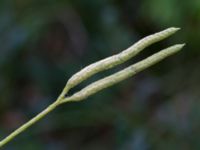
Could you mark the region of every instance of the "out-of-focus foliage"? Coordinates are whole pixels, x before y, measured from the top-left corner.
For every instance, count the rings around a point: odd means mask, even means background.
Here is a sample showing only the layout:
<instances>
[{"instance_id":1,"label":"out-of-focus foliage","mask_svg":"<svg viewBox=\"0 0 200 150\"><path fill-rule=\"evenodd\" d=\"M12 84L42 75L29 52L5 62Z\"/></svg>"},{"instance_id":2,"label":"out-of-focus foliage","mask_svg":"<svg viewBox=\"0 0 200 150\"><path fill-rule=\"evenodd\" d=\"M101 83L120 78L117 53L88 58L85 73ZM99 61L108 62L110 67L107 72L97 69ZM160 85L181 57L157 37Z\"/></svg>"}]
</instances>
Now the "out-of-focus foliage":
<instances>
[{"instance_id":1,"label":"out-of-focus foliage","mask_svg":"<svg viewBox=\"0 0 200 150\"><path fill-rule=\"evenodd\" d=\"M4 137L13 130L21 125L54 101L70 76L88 64L116 53L129 46L142 37L171 26L177 26L183 28L180 32L168 40L155 45L146 50L135 59L127 63L127 65L148 56L160 49L172 44L186 42L186 48L180 53L129 80L89 98L84 102L66 104L50 114L44 119L6 146L6 150L67 150L103 150L145 150L150 149L175 150L180 149L187 150L200 148L199 140L200 136L200 104L199 100L200 92L200 71L199 67L200 59L200 28L200 1L176 0L115 0L62 0L58 1L52 0L0 0L0 7L0 132L0 138ZM110 73L109 71L94 77L73 90L70 94L80 89L90 82L101 78ZM113 72L118 71L117 67Z\"/></svg>"}]
</instances>

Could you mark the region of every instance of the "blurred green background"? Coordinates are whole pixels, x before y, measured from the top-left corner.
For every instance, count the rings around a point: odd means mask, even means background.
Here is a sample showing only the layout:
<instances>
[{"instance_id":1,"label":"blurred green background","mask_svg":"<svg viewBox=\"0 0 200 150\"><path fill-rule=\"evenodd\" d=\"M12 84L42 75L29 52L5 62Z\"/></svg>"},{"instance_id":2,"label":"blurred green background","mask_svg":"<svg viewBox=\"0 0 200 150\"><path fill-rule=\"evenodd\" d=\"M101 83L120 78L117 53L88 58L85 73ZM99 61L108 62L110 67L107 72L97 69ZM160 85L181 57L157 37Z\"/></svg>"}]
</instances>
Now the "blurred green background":
<instances>
[{"instance_id":1,"label":"blurred green background","mask_svg":"<svg viewBox=\"0 0 200 150\"><path fill-rule=\"evenodd\" d=\"M123 65L95 76L88 81L73 89L71 93L79 90L89 83L103 77L129 65L173 44L186 42L187 46L182 51L151 68L115 86L105 90L79 103L70 103L60 107L45 118L4 147L7 150L135 150L200 150L200 89L200 49L200 0L194 0L107 0L7 0L0 0L0 140L4 137L38 113L55 100L69 77L86 65L121 51L128 47L141 38L145 36L172 26L183 28L177 34L162 42L156 44L148 48L135 58Z\"/></svg>"}]
</instances>

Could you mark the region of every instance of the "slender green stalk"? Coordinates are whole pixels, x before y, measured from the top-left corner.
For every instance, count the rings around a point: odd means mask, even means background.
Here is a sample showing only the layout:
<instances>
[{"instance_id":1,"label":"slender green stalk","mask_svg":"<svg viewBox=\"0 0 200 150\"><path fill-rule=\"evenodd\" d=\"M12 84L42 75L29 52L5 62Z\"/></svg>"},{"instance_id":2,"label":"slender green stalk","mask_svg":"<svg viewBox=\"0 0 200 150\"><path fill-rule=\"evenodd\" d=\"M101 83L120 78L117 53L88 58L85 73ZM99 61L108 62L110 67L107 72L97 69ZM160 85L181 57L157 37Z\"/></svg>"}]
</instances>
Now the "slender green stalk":
<instances>
[{"instance_id":1,"label":"slender green stalk","mask_svg":"<svg viewBox=\"0 0 200 150\"><path fill-rule=\"evenodd\" d=\"M29 121L13 132L8 136L0 142L0 147L2 147L17 136L18 135L34 124L40 120L50 112L55 109L58 105L59 104L58 102L54 102L54 103L50 105L44 110L36 116Z\"/></svg>"},{"instance_id":2,"label":"slender green stalk","mask_svg":"<svg viewBox=\"0 0 200 150\"><path fill-rule=\"evenodd\" d=\"M1 141L0 142L0 148L2 147L12 140L18 135L27 129L40 120L57 107L61 104L66 103L72 101L79 101L85 99L90 96L121 81L122 81L149 67L171 55L177 52L183 48L184 44L178 44L165 49L143 60L124 69L118 72L97 81L92 83L81 90L77 92L71 96L65 97L69 90L83 81L87 79L93 75L104 70L111 68L120 64L126 61L134 56L148 46L154 43L166 38L171 35L175 33L180 28L168 28L168 29L146 37L135 44L126 50L125 50L120 53L99 61L88 66L83 69L71 77L68 81L60 95L57 100L36 116L26 123L17 129Z\"/></svg>"}]
</instances>

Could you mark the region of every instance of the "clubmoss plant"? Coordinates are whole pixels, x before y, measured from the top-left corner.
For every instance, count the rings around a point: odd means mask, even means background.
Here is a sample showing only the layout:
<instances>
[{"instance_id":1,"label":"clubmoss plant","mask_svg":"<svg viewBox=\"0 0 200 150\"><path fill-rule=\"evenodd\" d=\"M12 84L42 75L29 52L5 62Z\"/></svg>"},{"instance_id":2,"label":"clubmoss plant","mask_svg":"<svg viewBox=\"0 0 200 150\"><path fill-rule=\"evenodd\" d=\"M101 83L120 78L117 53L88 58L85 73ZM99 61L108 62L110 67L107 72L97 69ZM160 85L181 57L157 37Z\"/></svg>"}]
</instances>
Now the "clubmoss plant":
<instances>
[{"instance_id":1,"label":"clubmoss plant","mask_svg":"<svg viewBox=\"0 0 200 150\"><path fill-rule=\"evenodd\" d=\"M111 56L90 65L84 68L80 71L73 75L68 81L63 90L55 102L50 105L44 110L29 121L17 129L1 141L0 142L0 148L2 147L13 139L18 135L34 124L45 116L50 112L60 105L69 102L76 101L80 101L85 99L94 94L119 82L124 80L149 67L155 64L169 56L181 50L185 44L177 44L173 46L167 48L141 61L111 75L99 80L92 83L81 90L70 96L66 96L69 90L79 84L83 81L96 74L102 71L107 70L125 62L126 61L135 56L139 53L145 48L170 36L179 30L179 28L172 27L157 33L153 34L142 39L127 49L118 54Z\"/></svg>"}]
</instances>

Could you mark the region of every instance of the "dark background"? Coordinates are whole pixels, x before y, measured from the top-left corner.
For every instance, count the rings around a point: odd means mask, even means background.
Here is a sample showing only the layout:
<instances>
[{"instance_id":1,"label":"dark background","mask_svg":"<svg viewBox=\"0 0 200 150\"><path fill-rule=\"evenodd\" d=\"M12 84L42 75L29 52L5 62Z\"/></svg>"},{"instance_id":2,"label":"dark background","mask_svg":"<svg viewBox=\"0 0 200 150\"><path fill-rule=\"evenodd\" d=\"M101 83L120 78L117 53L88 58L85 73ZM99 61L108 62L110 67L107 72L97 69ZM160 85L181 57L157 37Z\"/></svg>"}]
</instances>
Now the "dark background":
<instances>
[{"instance_id":1,"label":"dark background","mask_svg":"<svg viewBox=\"0 0 200 150\"><path fill-rule=\"evenodd\" d=\"M70 77L86 65L121 51L128 47L141 38L145 36L172 26L181 27L181 31L169 38L148 48L135 58L123 65L97 75L72 90L72 92L79 90L87 84L114 72L173 44L186 42L187 46L182 51L175 55L123 82L111 88L104 90L82 102L65 104L57 109L4 147L7 150L135 150L200 150L200 104L199 100L200 92L200 70L199 66L200 60L200 0L194 0L87 0L0 0L0 135L1 139L34 116L55 100Z\"/></svg>"}]
</instances>

